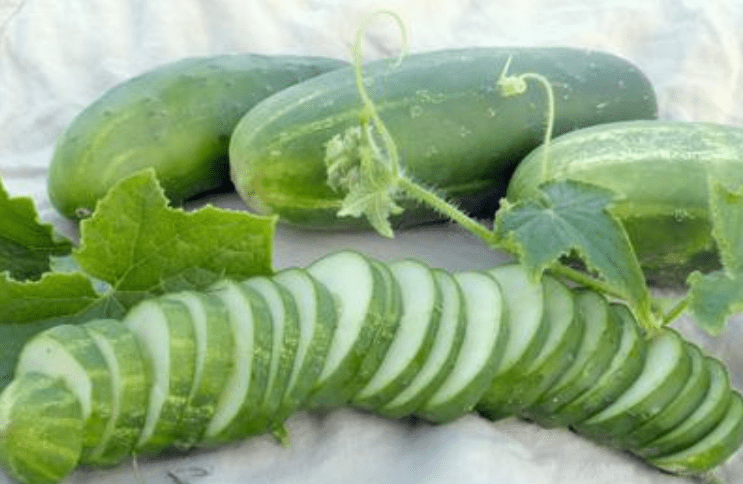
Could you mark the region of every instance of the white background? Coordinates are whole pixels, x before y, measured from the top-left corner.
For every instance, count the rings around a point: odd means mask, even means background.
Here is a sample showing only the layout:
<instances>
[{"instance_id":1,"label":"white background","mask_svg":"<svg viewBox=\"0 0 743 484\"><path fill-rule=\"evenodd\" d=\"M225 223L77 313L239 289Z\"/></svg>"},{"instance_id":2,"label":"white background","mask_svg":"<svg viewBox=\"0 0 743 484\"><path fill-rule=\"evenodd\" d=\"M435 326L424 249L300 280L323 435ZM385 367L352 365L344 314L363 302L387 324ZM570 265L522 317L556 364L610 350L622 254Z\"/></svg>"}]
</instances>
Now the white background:
<instances>
[{"instance_id":1,"label":"white background","mask_svg":"<svg viewBox=\"0 0 743 484\"><path fill-rule=\"evenodd\" d=\"M313 54L347 59L359 20L380 7L397 11L408 25L411 51L478 45L563 45L605 50L627 58L647 74L657 89L661 118L743 124L743 2L739 0L407 0L335 0L0 0L0 177L13 195L32 195L43 219L54 223L61 232L74 236L74 226L60 217L50 205L45 192L45 175L56 137L79 111L110 87L156 65L186 56L239 52ZM288 422L293 444L282 448L269 437L253 439L223 448L170 459L139 460L137 477L130 462L109 471L79 471L69 479L69 483L105 482L118 483L374 483L651 484L692 482L656 472L628 456L594 445L563 430L546 430L512 419L492 424L472 415L445 426L386 420L350 409L323 416L298 414ZM302 264L340 247L357 247L384 258L413 255L434 265L452 269L487 268L501 258L456 227L446 226L402 231L390 242L368 234L311 234L279 229L275 267ZM743 374L743 360L739 354L743 333L740 320L716 340L700 335L686 319L679 326L729 365L739 388ZM397 31L382 21L368 31L365 53L369 59L396 54L399 42ZM737 457L719 471L730 483L743 482L743 458ZM243 207L236 196L215 199L218 204Z\"/></svg>"}]
</instances>

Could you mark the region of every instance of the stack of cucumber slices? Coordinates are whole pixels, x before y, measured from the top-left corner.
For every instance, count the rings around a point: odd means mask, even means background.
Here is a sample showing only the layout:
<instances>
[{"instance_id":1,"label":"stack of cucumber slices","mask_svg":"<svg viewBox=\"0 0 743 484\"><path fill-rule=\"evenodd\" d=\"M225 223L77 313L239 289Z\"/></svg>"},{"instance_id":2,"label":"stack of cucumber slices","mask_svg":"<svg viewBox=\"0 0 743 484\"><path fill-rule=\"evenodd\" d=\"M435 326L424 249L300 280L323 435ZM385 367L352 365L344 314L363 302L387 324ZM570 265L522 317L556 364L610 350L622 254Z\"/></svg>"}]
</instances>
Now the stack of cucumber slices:
<instances>
[{"instance_id":1,"label":"stack of cucumber slices","mask_svg":"<svg viewBox=\"0 0 743 484\"><path fill-rule=\"evenodd\" d=\"M8 471L22 483L59 482L79 464L113 464L135 453L152 454L171 449L184 450L270 432L282 437L284 420L299 409L326 410L348 405L395 418L412 415L434 422L446 422L474 409L491 420L516 415L548 427L563 426L589 438L632 453L663 470L678 473L699 473L723 463L743 442L743 399L731 386L725 367L667 328L646 336L625 307L590 290L569 287L550 275L533 283L520 265L507 265L488 271L446 272L409 259L385 263L350 250L323 257L304 269L294 268L240 282L222 280L206 291L173 293L140 303L121 320L96 320L85 324L57 326L35 336L22 350L14 380L0 396L0 454Z\"/></svg>"}]
</instances>

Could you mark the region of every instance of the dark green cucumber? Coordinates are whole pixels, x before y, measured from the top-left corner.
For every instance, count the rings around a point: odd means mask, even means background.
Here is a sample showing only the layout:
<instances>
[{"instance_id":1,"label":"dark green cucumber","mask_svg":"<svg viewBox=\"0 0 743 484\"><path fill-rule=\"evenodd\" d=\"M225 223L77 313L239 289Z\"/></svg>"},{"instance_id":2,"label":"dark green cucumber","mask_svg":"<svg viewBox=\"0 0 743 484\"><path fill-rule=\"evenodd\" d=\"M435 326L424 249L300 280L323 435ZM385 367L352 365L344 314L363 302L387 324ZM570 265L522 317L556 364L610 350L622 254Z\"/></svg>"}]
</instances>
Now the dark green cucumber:
<instances>
[{"instance_id":1,"label":"dark green cucumber","mask_svg":"<svg viewBox=\"0 0 743 484\"><path fill-rule=\"evenodd\" d=\"M473 212L493 209L497 197L492 194L503 190L507 176L519 160L543 141L548 107L547 97L542 87L534 85L521 94L504 98L496 84L510 57L508 74L537 73L547 78L555 90L555 134L594 124L633 119L654 119L657 114L655 95L647 78L627 61L606 53L568 48L472 48L411 54L394 68L387 59L364 65L364 81L379 114L396 142L406 175L459 200L463 207ZM232 182L249 206L261 212L277 213L288 223L317 228L359 227L367 224L363 219L335 217L344 195L328 187L324 159L327 142L360 124L360 99L351 67L315 77L261 101L239 122L230 141L230 166ZM407 211L396 223L419 223L439 217L427 210L406 202Z\"/></svg>"},{"instance_id":2,"label":"dark green cucumber","mask_svg":"<svg viewBox=\"0 0 743 484\"><path fill-rule=\"evenodd\" d=\"M613 211L623 222L640 261L658 283L683 281L691 269L709 270L718 266L711 230L711 216L708 205L708 185L710 177L735 186L743 183L743 129L739 127L676 121L649 121L637 120L589 127L557 137L549 145L547 162L543 169L544 147L537 148L519 164L509 184L507 198L513 202L533 196L540 184L548 180L563 179L579 180L614 190L621 198Z\"/></svg>"},{"instance_id":3,"label":"dark green cucumber","mask_svg":"<svg viewBox=\"0 0 743 484\"><path fill-rule=\"evenodd\" d=\"M96 203L117 181L145 168L154 168L167 196L176 204L201 193L229 185L227 151L230 134L241 117L260 100L286 87L321 73L347 65L343 61L318 57L268 56L249 54L236 54L210 57L189 58L157 67L112 88L78 114L59 138L49 167L48 190L51 201L62 214L71 218L80 218L92 213Z\"/></svg>"}]
</instances>

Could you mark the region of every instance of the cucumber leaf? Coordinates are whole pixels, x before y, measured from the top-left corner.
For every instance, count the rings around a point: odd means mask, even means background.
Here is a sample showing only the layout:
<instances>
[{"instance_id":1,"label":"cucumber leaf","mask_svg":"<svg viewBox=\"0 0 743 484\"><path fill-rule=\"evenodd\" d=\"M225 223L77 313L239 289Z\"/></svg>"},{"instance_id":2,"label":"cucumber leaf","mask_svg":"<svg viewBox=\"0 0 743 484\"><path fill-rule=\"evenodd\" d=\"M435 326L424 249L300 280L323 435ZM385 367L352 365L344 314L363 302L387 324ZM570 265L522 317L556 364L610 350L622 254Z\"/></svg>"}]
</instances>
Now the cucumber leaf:
<instances>
[{"instance_id":1,"label":"cucumber leaf","mask_svg":"<svg viewBox=\"0 0 743 484\"><path fill-rule=\"evenodd\" d=\"M50 269L50 260L52 256L61 256L70 253L72 246L71 242L57 235L51 225L40 223L32 199L25 197L11 198L0 182L0 272L7 271L12 278L19 280L31 279L35 280Z\"/></svg>"},{"instance_id":2,"label":"cucumber leaf","mask_svg":"<svg viewBox=\"0 0 743 484\"><path fill-rule=\"evenodd\" d=\"M205 270L224 277L242 278L272 272L272 245L276 219L272 217L261 217L245 212L233 211L209 206L193 212L169 207L167 199L152 170L145 170L121 182L101 200L92 216L80 223L81 244L74 252L74 258L87 273L110 284L117 291L149 292L156 289L168 279L181 276L184 271Z\"/></svg>"},{"instance_id":3,"label":"cucumber leaf","mask_svg":"<svg viewBox=\"0 0 743 484\"><path fill-rule=\"evenodd\" d=\"M743 185L733 190L717 180L710 180L709 204L713 228L712 233L718 249L723 267L721 270L706 274L695 271L687 278L690 288L687 298L688 305L692 312L698 325L707 332L714 335L724 328L729 318L736 313L743 311Z\"/></svg>"},{"instance_id":4,"label":"cucumber leaf","mask_svg":"<svg viewBox=\"0 0 743 484\"><path fill-rule=\"evenodd\" d=\"M631 243L621 223L610 211L616 197L612 191L586 183L570 180L548 182L542 185L538 196L512 204L505 201L496 216L495 225L496 244L517 255L535 279L548 269L556 267L564 257L577 255L585 264L588 270L597 274L613 293L627 300L631 304L635 314L648 324L652 324L650 296L643 273L637 260Z\"/></svg>"}]
</instances>

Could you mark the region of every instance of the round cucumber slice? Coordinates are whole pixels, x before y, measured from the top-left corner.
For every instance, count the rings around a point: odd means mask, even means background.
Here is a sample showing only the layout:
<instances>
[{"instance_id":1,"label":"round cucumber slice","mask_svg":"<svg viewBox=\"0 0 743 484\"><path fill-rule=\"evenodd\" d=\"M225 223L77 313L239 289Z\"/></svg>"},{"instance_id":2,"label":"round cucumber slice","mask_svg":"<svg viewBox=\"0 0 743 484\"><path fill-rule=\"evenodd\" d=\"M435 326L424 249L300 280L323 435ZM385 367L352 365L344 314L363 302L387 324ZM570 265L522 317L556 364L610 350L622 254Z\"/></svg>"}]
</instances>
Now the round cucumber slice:
<instances>
[{"instance_id":1,"label":"round cucumber slice","mask_svg":"<svg viewBox=\"0 0 743 484\"><path fill-rule=\"evenodd\" d=\"M703 401L697 406L693 413L677 426L652 441L632 450L636 454L646 459L674 453L689 447L704 437L725 415L732 399L729 375L723 365L715 359L705 356L705 365L710 375L710 384Z\"/></svg>"},{"instance_id":2,"label":"round cucumber slice","mask_svg":"<svg viewBox=\"0 0 743 484\"><path fill-rule=\"evenodd\" d=\"M433 344L427 358L418 372L407 386L391 400L376 410L382 415L395 418L411 414L416 410L430 397L449 375L455 366L464 338L466 323L463 296L460 287L449 273L440 269L431 269L441 300L441 306L439 312L439 322Z\"/></svg>"},{"instance_id":3,"label":"round cucumber slice","mask_svg":"<svg viewBox=\"0 0 743 484\"><path fill-rule=\"evenodd\" d=\"M266 300L271 316L273 334L272 337L273 345L265 394L259 412L269 426L280 426L282 421L277 420L277 414L292 371L299 340L299 318L297 306L289 291L270 278L261 276L247 279L242 283L258 292Z\"/></svg>"},{"instance_id":4,"label":"round cucumber slice","mask_svg":"<svg viewBox=\"0 0 743 484\"><path fill-rule=\"evenodd\" d=\"M684 422L702 402L708 390L710 383L710 374L705 364L704 356L698 347L688 342L683 342L691 361L691 367L689 378L679 392L669 404L661 408L656 407L658 413L654 415L649 414L642 424L627 435L622 437L615 445L626 449L632 449L640 447Z\"/></svg>"},{"instance_id":5,"label":"round cucumber slice","mask_svg":"<svg viewBox=\"0 0 743 484\"><path fill-rule=\"evenodd\" d=\"M464 299L466 323L464 339L459 354L452 371L434 393L416 413L425 419L435 422L440 422L452 420L471 410L480 398L493 377L503 353L508 336L508 327L505 322L502 291L496 279L487 273L469 271L454 274L454 278L461 288Z\"/></svg>"},{"instance_id":6,"label":"round cucumber slice","mask_svg":"<svg viewBox=\"0 0 743 484\"><path fill-rule=\"evenodd\" d=\"M402 260L390 264L389 268L401 291L402 299L402 314L399 320L399 326L389 347L379 367L372 377L353 399L355 405L366 408L377 409L407 387L418 372L431 351L433 340L438 328L441 304L441 295L431 270L422 263L412 260Z\"/></svg>"},{"instance_id":7,"label":"round cucumber slice","mask_svg":"<svg viewBox=\"0 0 743 484\"><path fill-rule=\"evenodd\" d=\"M375 270L371 261L363 255L350 250L338 252L322 258L310 265L307 269L308 273L326 287L335 300L338 319L325 363L307 403L309 408L335 408L346 403L350 397L347 387L357 375L369 351L373 346L381 325L387 317L386 296L388 289L382 278L382 273Z\"/></svg>"},{"instance_id":8,"label":"round cucumber slice","mask_svg":"<svg viewBox=\"0 0 743 484\"><path fill-rule=\"evenodd\" d=\"M283 270L274 276L274 280L289 291L297 306L299 327L299 338L293 366L282 401L282 407L277 413L282 421L303 405L310 391L315 385L324 364L336 326L337 316L333 298L325 287L319 283L303 269L292 268Z\"/></svg>"},{"instance_id":9,"label":"round cucumber slice","mask_svg":"<svg viewBox=\"0 0 743 484\"><path fill-rule=\"evenodd\" d=\"M257 291L237 282L225 280L213 285L209 292L219 298L227 308L235 346L230 347L233 365L226 384L222 390L216 409L204 433L201 444L212 445L260 433L267 431L265 420L255 418L264 399L270 371L270 365L273 349L273 325L271 313L266 301Z\"/></svg>"},{"instance_id":10,"label":"round cucumber slice","mask_svg":"<svg viewBox=\"0 0 743 484\"><path fill-rule=\"evenodd\" d=\"M574 424L573 429L583 435L596 440L609 441L619 440L671 403L689 379L691 374L691 359L683 341L676 331L667 327L654 334L649 340L643 369L632 384L604 409L580 423Z\"/></svg>"},{"instance_id":11,"label":"round cucumber slice","mask_svg":"<svg viewBox=\"0 0 743 484\"><path fill-rule=\"evenodd\" d=\"M190 315L190 320L193 325L195 350L194 376L191 389L181 415L179 427L180 432L175 442L176 447L187 449L193 446L199 441L216 409L222 389L225 385L234 363L231 351L224 350L234 348L234 339L227 309L217 297L211 294L191 291L184 291L164 296L164 299L177 301L186 306Z\"/></svg>"},{"instance_id":12,"label":"round cucumber slice","mask_svg":"<svg viewBox=\"0 0 743 484\"><path fill-rule=\"evenodd\" d=\"M562 407L557 412L561 420L569 425L581 422L587 418L602 410L619 397L635 380L642 370L647 346L646 341L629 310L623 305L616 303L610 303L610 311L614 312L621 329L621 334L619 346L612 358L610 364L592 387Z\"/></svg>"},{"instance_id":13,"label":"round cucumber slice","mask_svg":"<svg viewBox=\"0 0 743 484\"><path fill-rule=\"evenodd\" d=\"M139 345L131 331L118 320L101 319L87 322L83 326L98 347L105 359L110 372L110 379L113 401L111 419L98 445L89 456L90 461L105 464L115 464L125 457L130 455L145 423L150 384L148 370Z\"/></svg>"},{"instance_id":14,"label":"round cucumber slice","mask_svg":"<svg viewBox=\"0 0 743 484\"><path fill-rule=\"evenodd\" d=\"M560 420L560 415L555 411L592 387L608 366L619 345L620 327L615 318L610 316L607 299L592 290L574 290L576 317L582 319L584 323L583 337L573 362L539 399L525 410L521 414L545 427L563 426L567 423Z\"/></svg>"},{"instance_id":15,"label":"round cucumber slice","mask_svg":"<svg viewBox=\"0 0 743 484\"><path fill-rule=\"evenodd\" d=\"M142 453L155 454L172 445L180 433L179 424L181 415L190 394L194 375L196 353L194 339L194 330L187 307L178 301L163 299L152 299L140 303L133 307L122 321L134 335L141 348L150 372L150 389L145 423L134 449Z\"/></svg>"},{"instance_id":16,"label":"round cucumber slice","mask_svg":"<svg viewBox=\"0 0 743 484\"><path fill-rule=\"evenodd\" d=\"M731 403L725 415L713 429L705 437L689 447L671 454L651 458L647 461L654 466L672 473L681 474L698 474L716 467L723 463L735 453L743 442L743 400L738 392L733 392Z\"/></svg>"},{"instance_id":17,"label":"round cucumber slice","mask_svg":"<svg viewBox=\"0 0 743 484\"><path fill-rule=\"evenodd\" d=\"M64 380L70 390L78 397L85 425L84 429L82 461L85 462L91 450L97 447L111 418L113 402L109 369L103 356L94 342L81 326L64 324L50 328L36 335L22 348L16 368L16 375L22 375L26 373L40 373Z\"/></svg>"},{"instance_id":18,"label":"round cucumber slice","mask_svg":"<svg viewBox=\"0 0 743 484\"><path fill-rule=\"evenodd\" d=\"M81 456L83 441L84 419L77 395L68 388L63 380L38 373L27 373L18 376L0 393L0 460L10 476L19 481L30 484L56 484L75 469Z\"/></svg>"}]
</instances>

